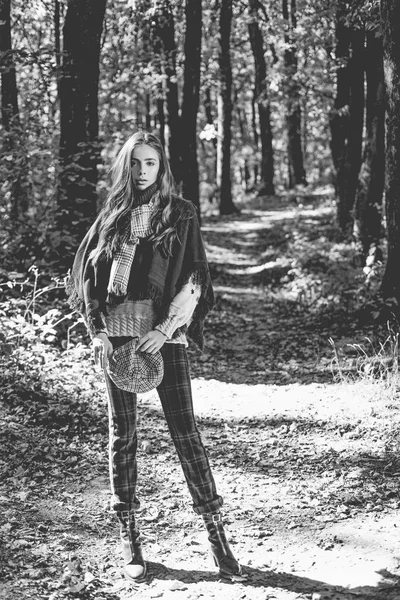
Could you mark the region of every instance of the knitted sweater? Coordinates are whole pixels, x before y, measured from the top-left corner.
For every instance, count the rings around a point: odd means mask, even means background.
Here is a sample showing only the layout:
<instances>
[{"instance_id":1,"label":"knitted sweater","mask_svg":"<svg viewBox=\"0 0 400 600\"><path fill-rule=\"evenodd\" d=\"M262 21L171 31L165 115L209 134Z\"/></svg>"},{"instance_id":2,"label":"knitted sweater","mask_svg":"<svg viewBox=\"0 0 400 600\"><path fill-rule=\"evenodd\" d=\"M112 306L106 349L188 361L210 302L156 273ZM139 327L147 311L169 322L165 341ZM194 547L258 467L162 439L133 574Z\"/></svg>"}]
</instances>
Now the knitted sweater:
<instances>
[{"instance_id":1,"label":"knitted sweater","mask_svg":"<svg viewBox=\"0 0 400 600\"><path fill-rule=\"evenodd\" d=\"M96 332L105 331L109 337L122 337L126 336L141 337L155 328L157 317L154 302L150 299L135 301L126 299L123 303L109 308L106 315L102 315L101 320L104 326ZM201 285L189 280L174 298L170 304L165 318L157 324L156 329L163 333L167 338L166 343L180 343L187 345L186 335L181 331L173 338L175 331L183 326L189 325L201 293ZM138 190L135 194L135 205L147 204L152 198L157 186L154 184L145 190Z\"/></svg>"},{"instance_id":2,"label":"knitted sweater","mask_svg":"<svg viewBox=\"0 0 400 600\"><path fill-rule=\"evenodd\" d=\"M104 329L110 337L121 337L126 336L141 337L155 328L163 333L167 338L166 343L182 343L187 346L186 335L181 332L176 337L172 337L177 329L189 324L200 296L200 285L189 282L180 291L170 304L166 317L155 327L157 316L154 304L151 299L138 301L125 300L122 304L113 307L108 310L108 315L103 317L105 327Z\"/></svg>"}]
</instances>

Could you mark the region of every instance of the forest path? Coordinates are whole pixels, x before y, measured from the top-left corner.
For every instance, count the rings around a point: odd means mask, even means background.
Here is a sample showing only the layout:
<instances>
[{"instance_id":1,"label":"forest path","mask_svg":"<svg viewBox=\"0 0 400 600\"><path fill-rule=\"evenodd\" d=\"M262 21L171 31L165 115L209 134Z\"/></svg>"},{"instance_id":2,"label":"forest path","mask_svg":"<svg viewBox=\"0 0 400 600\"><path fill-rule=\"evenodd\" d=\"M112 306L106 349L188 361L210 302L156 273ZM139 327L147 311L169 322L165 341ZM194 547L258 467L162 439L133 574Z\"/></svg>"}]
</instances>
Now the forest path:
<instances>
[{"instance_id":1,"label":"forest path","mask_svg":"<svg viewBox=\"0 0 400 600\"><path fill-rule=\"evenodd\" d=\"M244 566L249 579L229 584L219 579L208 553L202 521L195 515L155 392L141 397L139 419L140 523L149 570L148 581L135 588L122 579L116 521L109 511L105 394L101 374L91 366L90 352L85 346L47 355L34 391L29 379L2 383L6 401L0 414L4 424L1 459L11 465L0 491L2 508L0 528L3 543L1 599L72 598L111 600L157 598L186 600L224 598L231 600L348 600L353 599L398 600L400 567L399 513L398 404L377 385L367 381L332 383L330 335L336 333L338 346L355 337L344 321L335 322L322 311L309 311L306 305L291 303L279 282L292 259L283 250L302 221L329 222L329 211L292 206L268 210L256 204L248 212L221 220L205 218L204 231L218 298L207 328L207 347L204 355L191 348L195 409L220 493L224 496L227 527L234 552Z\"/></svg>"},{"instance_id":2,"label":"forest path","mask_svg":"<svg viewBox=\"0 0 400 600\"><path fill-rule=\"evenodd\" d=\"M334 209L331 203L322 201L318 196L304 203L277 198L257 199L247 203L240 214L223 218L210 216L203 224L203 233L206 243L216 295L216 304L207 321L205 356L193 361L196 375L241 383L274 383L332 381L332 348L330 338L341 348L349 342L356 343L365 335L349 312L340 295L342 287L349 283L355 288L352 266L341 243L336 241L337 233L334 224Z\"/></svg>"}]
</instances>

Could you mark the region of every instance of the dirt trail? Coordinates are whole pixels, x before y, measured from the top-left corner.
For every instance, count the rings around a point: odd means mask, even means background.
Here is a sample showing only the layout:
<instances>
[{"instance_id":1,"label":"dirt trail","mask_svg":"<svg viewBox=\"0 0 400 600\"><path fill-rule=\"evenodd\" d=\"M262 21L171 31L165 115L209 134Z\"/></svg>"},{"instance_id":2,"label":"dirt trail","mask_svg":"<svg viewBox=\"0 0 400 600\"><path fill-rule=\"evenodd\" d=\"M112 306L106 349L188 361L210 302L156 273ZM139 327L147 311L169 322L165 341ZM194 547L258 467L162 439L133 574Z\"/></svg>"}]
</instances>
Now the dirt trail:
<instances>
[{"instance_id":1,"label":"dirt trail","mask_svg":"<svg viewBox=\"0 0 400 600\"><path fill-rule=\"evenodd\" d=\"M133 598L259 600L348 600L353 599L400 600L400 542L398 531L400 465L397 452L399 414L397 403L371 382L333 384L328 333L340 332L345 323L326 325L322 313L310 317L277 299L273 281L285 276L287 258L270 253L300 218L297 207L268 211L257 205L241 216L218 221L211 218L203 226L216 283L217 305L208 326L208 343L205 355L191 349L195 404L200 428L207 446L220 493L224 496L227 527L234 551L244 565L248 578L245 582L227 583L219 579L207 551L206 536L201 522L192 512L188 493L155 393L146 394L140 400L140 496L143 504L139 516L149 567L149 581L134 588L120 577L121 562L115 521L108 508L109 497L106 458L106 415L102 380L90 365L87 349L75 349L68 357L57 355L44 373L50 391L68 386L68 397L90 402L76 433L65 446L66 431L37 428L37 441L44 431L66 449L62 460L53 454L51 469L11 474L1 489L4 582L0 597L9 600L30 598L124 600ZM14 444L22 446L17 417L9 408L2 416L13 424ZM311 206L305 218L314 218Z\"/></svg>"}]
</instances>

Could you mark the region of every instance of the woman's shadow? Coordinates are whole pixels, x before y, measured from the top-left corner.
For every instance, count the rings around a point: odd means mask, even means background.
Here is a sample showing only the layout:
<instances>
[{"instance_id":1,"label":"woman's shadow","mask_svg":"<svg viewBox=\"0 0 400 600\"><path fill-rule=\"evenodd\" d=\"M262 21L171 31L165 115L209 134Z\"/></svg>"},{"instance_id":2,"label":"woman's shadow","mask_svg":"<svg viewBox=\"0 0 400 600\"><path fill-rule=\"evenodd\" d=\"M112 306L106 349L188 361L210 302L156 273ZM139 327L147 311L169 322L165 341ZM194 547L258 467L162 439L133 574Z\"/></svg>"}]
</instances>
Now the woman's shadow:
<instances>
[{"instance_id":1,"label":"woman's shadow","mask_svg":"<svg viewBox=\"0 0 400 600\"><path fill-rule=\"evenodd\" d=\"M278 589L305 595L311 598L314 593L323 600L328 599L342 600L358 598L362 600L366 599L381 600L399 600L400 581L397 576L385 570L378 571L379 580L375 586L368 585L348 588L341 585L333 585L325 582L299 575L288 573L265 570L249 567L244 567L244 571L247 578L237 582L221 579L218 573L205 570L193 570L174 568L169 568L159 562L148 562L149 576L153 580L175 580L185 584L197 584L201 582L224 582L229 585L240 585L266 589L267 587L271 592Z\"/></svg>"}]
</instances>

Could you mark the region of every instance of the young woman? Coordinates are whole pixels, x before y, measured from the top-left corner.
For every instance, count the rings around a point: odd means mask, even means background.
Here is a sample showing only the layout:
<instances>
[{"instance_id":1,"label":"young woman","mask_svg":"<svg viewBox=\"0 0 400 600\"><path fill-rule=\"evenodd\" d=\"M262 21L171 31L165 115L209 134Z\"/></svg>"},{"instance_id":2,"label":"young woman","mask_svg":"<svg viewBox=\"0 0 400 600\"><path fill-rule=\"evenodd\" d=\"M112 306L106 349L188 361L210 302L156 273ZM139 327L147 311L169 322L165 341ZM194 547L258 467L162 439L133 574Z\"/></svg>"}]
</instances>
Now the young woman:
<instances>
[{"instance_id":1,"label":"young woman","mask_svg":"<svg viewBox=\"0 0 400 600\"><path fill-rule=\"evenodd\" d=\"M114 350L134 338L138 339L137 351L154 354L160 351L164 361L164 376L157 389L172 439L176 448L193 502L193 510L202 517L207 528L212 554L221 576L233 579L242 575L242 569L234 557L227 541L221 517L222 498L218 495L206 452L194 418L188 361L186 353L187 335L202 348L203 319L213 305L213 294L205 252L194 205L174 194L174 184L169 164L161 144L153 134L138 132L128 139L119 153L111 170L111 189L102 210L77 251L69 283L70 304L83 315L93 341L94 360L104 368L109 399L110 431L110 469L113 506L119 520L122 546L125 564L124 573L132 581L144 581L147 569L135 516L139 503L136 493L137 471L136 455L137 445L137 394L119 388L107 374L107 362Z\"/></svg>"}]
</instances>

